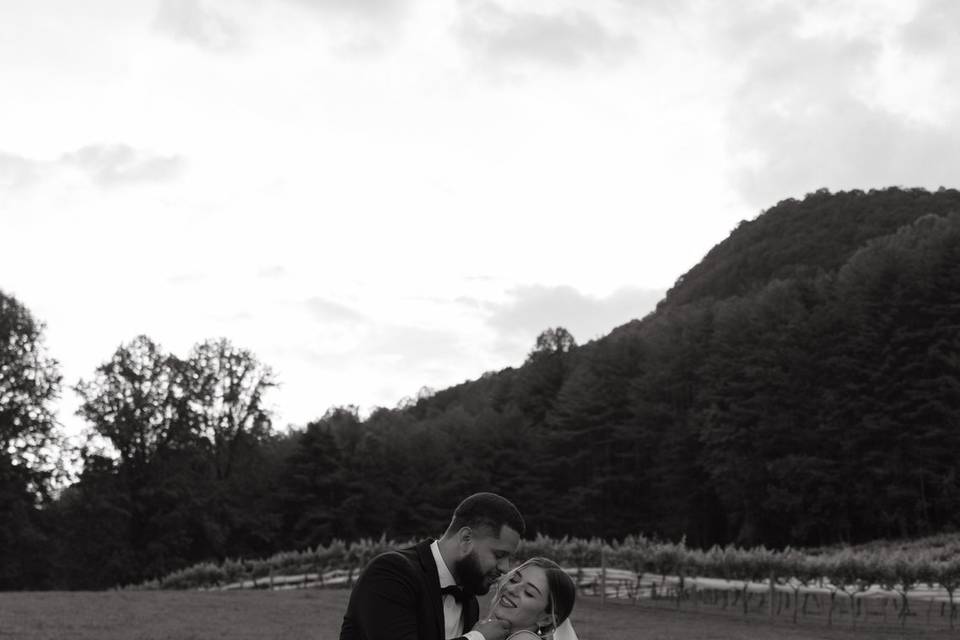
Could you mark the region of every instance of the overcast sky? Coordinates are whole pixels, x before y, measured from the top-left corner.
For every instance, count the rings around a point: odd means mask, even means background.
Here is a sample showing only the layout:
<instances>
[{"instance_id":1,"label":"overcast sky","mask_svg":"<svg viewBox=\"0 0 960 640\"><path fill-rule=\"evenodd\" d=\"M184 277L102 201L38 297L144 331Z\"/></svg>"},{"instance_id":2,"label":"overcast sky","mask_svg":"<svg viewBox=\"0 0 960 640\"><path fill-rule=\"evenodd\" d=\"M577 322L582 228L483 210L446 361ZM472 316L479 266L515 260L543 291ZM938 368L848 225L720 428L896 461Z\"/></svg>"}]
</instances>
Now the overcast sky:
<instances>
[{"instance_id":1,"label":"overcast sky","mask_svg":"<svg viewBox=\"0 0 960 640\"><path fill-rule=\"evenodd\" d=\"M522 361L543 328L565 325L581 344L651 310L667 288L738 224L778 202L824 187L834 190L890 186L955 187L960 166L960 2L949 0L715 2L668 0L5 0L0 5L0 289L19 298L47 327L47 345L71 386L136 335L145 334L180 356L205 338L225 336L273 367L282 386L269 399L279 426L306 423L333 405L390 406L424 386L443 388ZM76 430L76 396L66 387L59 417Z\"/></svg>"}]
</instances>

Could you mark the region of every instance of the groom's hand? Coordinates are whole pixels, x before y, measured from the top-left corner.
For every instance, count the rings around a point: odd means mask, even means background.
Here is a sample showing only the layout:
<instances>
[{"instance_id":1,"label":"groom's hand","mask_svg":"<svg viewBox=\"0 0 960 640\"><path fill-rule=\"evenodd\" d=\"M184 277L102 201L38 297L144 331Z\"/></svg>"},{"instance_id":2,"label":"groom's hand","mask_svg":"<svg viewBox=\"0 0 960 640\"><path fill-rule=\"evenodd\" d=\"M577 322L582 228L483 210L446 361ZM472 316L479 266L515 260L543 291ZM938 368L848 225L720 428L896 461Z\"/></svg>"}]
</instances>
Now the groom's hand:
<instances>
[{"instance_id":1,"label":"groom's hand","mask_svg":"<svg viewBox=\"0 0 960 640\"><path fill-rule=\"evenodd\" d=\"M478 631L483 634L485 640L505 640L510 630L510 626L508 622L496 619L489 619L477 623L473 628L474 631Z\"/></svg>"}]
</instances>

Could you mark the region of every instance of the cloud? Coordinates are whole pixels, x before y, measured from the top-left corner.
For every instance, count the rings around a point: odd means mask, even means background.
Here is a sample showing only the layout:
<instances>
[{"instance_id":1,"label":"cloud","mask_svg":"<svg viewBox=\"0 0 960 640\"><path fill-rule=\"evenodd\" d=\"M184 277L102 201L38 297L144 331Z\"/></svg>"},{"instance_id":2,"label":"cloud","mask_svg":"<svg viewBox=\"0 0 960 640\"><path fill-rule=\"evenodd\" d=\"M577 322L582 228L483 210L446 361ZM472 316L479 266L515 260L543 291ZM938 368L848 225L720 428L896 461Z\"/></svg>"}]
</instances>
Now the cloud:
<instances>
[{"instance_id":1,"label":"cloud","mask_svg":"<svg viewBox=\"0 0 960 640\"><path fill-rule=\"evenodd\" d=\"M337 58L349 60L366 60L382 57L392 50L405 32L412 9L417 3L413 0L286 0L288 5L305 9L305 17L313 16L318 19L310 26L314 38L325 45Z\"/></svg>"},{"instance_id":2,"label":"cloud","mask_svg":"<svg viewBox=\"0 0 960 640\"><path fill-rule=\"evenodd\" d=\"M294 346L281 344L272 346L272 354L279 359L286 359L302 361L314 366L323 367L338 367L342 368L354 365L355 362L341 351L326 351L298 344Z\"/></svg>"},{"instance_id":3,"label":"cloud","mask_svg":"<svg viewBox=\"0 0 960 640\"><path fill-rule=\"evenodd\" d=\"M363 347L363 352L372 357L396 358L398 368L448 367L454 368L464 353L463 337L454 331L407 325L386 325L377 329L368 344Z\"/></svg>"},{"instance_id":4,"label":"cloud","mask_svg":"<svg viewBox=\"0 0 960 640\"><path fill-rule=\"evenodd\" d=\"M178 177L184 166L184 159L179 156L160 156L137 149L125 144L101 144L85 146L73 152L65 154L60 159L61 164L79 169L89 177L94 183L107 188L139 183L164 182Z\"/></svg>"},{"instance_id":5,"label":"cloud","mask_svg":"<svg viewBox=\"0 0 960 640\"><path fill-rule=\"evenodd\" d=\"M375 368L381 373L386 369L394 369L410 373L429 368L454 368L463 359L465 351L464 336L450 330L398 324L377 324L365 319L361 333L324 347L300 344L294 345L277 345L274 350L285 357L293 357L314 365L356 369Z\"/></svg>"},{"instance_id":6,"label":"cloud","mask_svg":"<svg viewBox=\"0 0 960 640\"><path fill-rule=\"evenodd\" d=\"M382 19L393 18L403 12L406 6L410 4L409 0L291 0L297 3L319 11L342 15L351 15L365 18Z\"/></svg>"},{"instance_id":7,"label":"cloud","mask_svg":"<svg viewBox=\"0 0 960 640\"><path fill-rule=\"evenodd\" d=\"M287 271L282 265L274 265L262 268L257 273L257 278L270 279L277 279L287 275Z\"/></svg>"},{"instance_id":8,"label":"cloud","mask_svg":"<svg viewBox=\"0 0 960 640\"><path fill-rule=\"evenodd\" d=\"M314 318L322 322L343 323L358 323L366 321L366 317L361 313L351 308L336 302L317 297L312 297L303 303L305 308L312 314Z\"/></svg>"},{"instance_id":9,"label":"cloud","mask_svg":"<svg viewBox=\"0 0 960 640\"><path fill-rule=\"evenodd\" d=\"M616 33L604 25L593 15L581 10L571 10L561 13L546 14L508 10L487 0L461 4L462 12L458 33L460 40L465 47L483 60L496 66L532 63L537 65L564 68L576 67L596 58L607 62L617 62L635 49L637 43L632 35Z\"/></svg>"},{"instance_id":10,"label":"cloud","mask_svg":"<svg viewBox=\"0 0 960 640\"><path fill-rule=\"evenodd\" d=\"M740 171L737 177L738 186L747 199L758 206L770 206L789 196L801 196L822 187L834 190L859 188L863 189L897 186L934 188L954 185L960 170L960 156L955 152L960 146L960 135L954 130L911 122L899 116L847 98L836 98L814 113L785 115L769 111L753 112L749 129L741 132L741 143L764 158L758 166Z\"/></svg>"},{"instance_id":11,"label":"cloud","mask_svg":"<svg viewBox=\"0 0 960 640\"><path fill-rule=\"evenodd\" d=\"M917 6L916 12L912 20L905 25L901 33L902 42L913 50L921 52L940 53L946 48L955 48L959 45L957 25L960 21L960 5L954 0L922 0Z\"/></svg>"},{"instance_id":12,"label":"cloud","mask_svg":"<svg viewBox=\"0 0 960 640\"><path fill-rule=\"evenodd\" d=\"M733 116L744 109L769 108L782 110L815 106L825 98L854 92L870 74L882 51L883 43L879 33L865 32L852 34L830 31L811 31L803 26L812 18L804 14L796 4L784 2L773 2L751 9L731 13L718 6L698 16L687 18L713 25L711 40L707 43L724 62L724 67L734 70Z\"/></svg>"},{"instance_id":13,"label":"cloud","mask_svg":"<svg viewBox=\"0 0 960 640\"><path fill-rule=\"evenodd\" d=\"M0 188L21 188L32 187L45 181L63 177L64 171L78 170L98 186L108 188L139 183L165 182L178 178L186 163L180 155L162 156L137 149L127 144L99 144L85 146L72 152L64 153L57 160L47 161L0 151Z\"/></svg>"},{"instance_id":14,"label":"cloud","mask_svg":"<svg viewBox=\"0 0 960 640\"><path fill-rule=\"evenodd\" d=\"M693 13L684 14L683 18L711 24L714 38L707 41L710 45L718 46L723 54L736 58L746 58L753 57L761 60L770 49L776 55L775 45L785 37L791 41L795 39L794 34L801 21L802 14L799 7L787 2L774 2L761 4L745 5L740 11L728 11L726 7L718 6L700 13L691 4L685 8Z\"/></svg>"},{"instance_id":15,"label":"cloud","mask_svg":"<svg viewBox=\"0 0 960 640\"><path fill-rule=\"evenodd\" d=\"M501 341L498 350L514 352L518 345L532 346L537 336L545 329L560 326L564 327L581 343L606 335L614 328L649 313L663 297L665 291L635 288L623 288L606 297L596 297L584 294L569 286L558 286L528 285L515 288L509 292L510 299L503 303L489 305L487 323L498 332Z\"/></svg>"},{"instance_id":16,"label":"cloud","mask_svg":"<svg viewBox=\"0 0 960 640\"><path fill-rule=\"evenodd\" d=\"M328 394L331 388L341 388L337 400L329 403L358 402L360 397L367 397L360 404L392 405L403 395L408 394L425 385L442 388L480 374L484 367L471 352L475 346L470 337L454 330L405 324L377 323L372 320L360 326L360 331L323 344L312 344L302 339L273 346L270 351L277 361L296 363L292 367L305 366L315 380L333 379L326 385Z\"/></svg>"},{"instance_id":17,"label":"cloud","mask_svg":"<svg viewBox=\"0 0 960 640\"><path fill-rule=\"evenodd\" d=\"M726 109L731 179L745 201L758 208L768 207L785 198L802 196L824 186L832 190L881 187L892 185L936 187L953 183L960 168L960 157L955 153L960 137L953 127L911 114L908 100L896 100L905 79L889 72L889 30L864 20L845 21L828 13L827 5L813 5L813 12L805 12L794 3L772 3L763 10L735 14L713 14L718 50L739 78Z\"/></svg>"},{"instance_id":18,"label":"cloud","mask_svg":"<svg viewBox=\"0 0 960 640\"><path fill-rule=\"evenodd\" d=\"M37 180L40 176L41 168L40 163L19 155L0 152L0 188L16 188L28 186Z\"/></svg>"},{"instance_id":19,"label":"cloud","mask_svg":"<svg viewBox=\"0 0 960 640\"><path fill-rule=\"evenodd\" d=\"M179 274L176 274L167 278L168 283L174 286L187 286L200 283L206 280L207 276L201 273L183 273Z\"/></svg>"},{"instance_id":20,"label":"cloud","mask_svg":"<svg viewBox=\"0 0 960 640\"><path fill-rule=\"evenodd\" d=\"M903 49L903 65L898 75L906 80L909 101L914 105L924 105L939 116L936 120L951 120L955 122L960 111L960 31L956 28L960 21L960 4L952 0L921 0L912 19L906 23L900 33L898 43Z\"/></svg>"},{"instance_id":21,"label":"cloud","mask_svg":"<svg viewBox=\"0 0 960 640\"><path fill-rule=\"evenodd\" d=\"M196 0L161 0L154 21L154 28L159 32L179 40L191 43L205 49L219 51L234 49L240 46L242 40L240 30L237 24L220 13Z\"/></svg>"},{"instance_id":22,"label":"cloud","mask_svg":"<svg viewBox=\"0 0 960 640\"><path fill-rule=\"evenodd\" d=\"M520 364L543 328L564 325L583 342L607 333L613 328L652 311L665 292L628 288L600 297L583 294L570 287L526 286L512 289L505 300L497 302L468 295L455 300L445 299L443 305L430 304L434 312L430 322L405 321L390 315L366 315L327 298L315 297L302 303L324 325L315 337L281 335L282 343L271 348L271 355L291 368L310 372L318 386L334 387L343 385L338 402L391 404L405 394L411 394L424 385L440 389L479 376L483 371L501 368L507 363ZM357 388L365 388L366 401L357 398ZM371 389L381 389L374 401Z\"/></svg>"}]
</instances>

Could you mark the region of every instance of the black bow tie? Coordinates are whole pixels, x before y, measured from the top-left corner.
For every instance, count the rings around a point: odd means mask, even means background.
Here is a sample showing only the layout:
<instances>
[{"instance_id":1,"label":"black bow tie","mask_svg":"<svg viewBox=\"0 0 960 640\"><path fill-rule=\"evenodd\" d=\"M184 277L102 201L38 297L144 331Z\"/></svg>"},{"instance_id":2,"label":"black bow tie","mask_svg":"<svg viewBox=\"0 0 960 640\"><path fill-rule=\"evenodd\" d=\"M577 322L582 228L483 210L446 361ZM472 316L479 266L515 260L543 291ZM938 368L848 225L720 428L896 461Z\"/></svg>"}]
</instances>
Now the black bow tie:
<instances>
[{"instance_id":1,"label":"black bow tie","mask_svg":"<svg viewBox=\"0 0 960 640\"><path fill-rule=\"evenodd\" d=\"M458 585L452 585L441 588L441 594L445 596L449 595L453 596L457 603L463 604L467 597L462 587Z\"/></svg>"}]
</instances>

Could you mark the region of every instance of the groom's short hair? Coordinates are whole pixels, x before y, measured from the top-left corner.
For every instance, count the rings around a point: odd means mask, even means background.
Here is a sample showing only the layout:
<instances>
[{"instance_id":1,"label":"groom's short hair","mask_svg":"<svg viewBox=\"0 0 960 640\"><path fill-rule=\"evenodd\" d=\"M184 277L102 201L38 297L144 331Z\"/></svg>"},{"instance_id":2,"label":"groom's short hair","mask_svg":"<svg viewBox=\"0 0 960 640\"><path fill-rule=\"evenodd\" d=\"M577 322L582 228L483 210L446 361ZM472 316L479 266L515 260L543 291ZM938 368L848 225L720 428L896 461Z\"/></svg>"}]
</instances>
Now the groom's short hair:
<instances>
[{"instance_id":1,"label":"groom's short hair","mask_svg":"<svg viewBox=\"0 0 960 640\"><path fill-rule=\"evenodd\" d=\"M480 492L472 495L463 500L456 509L447 531L448 535L466 526L472 529L489 528L494 536L499 536L501 530L504 525L508 526L522 536L525 531L525 523L519 511L512 502L497 494L486 492Z\"/></svg>"}]
</instances>

